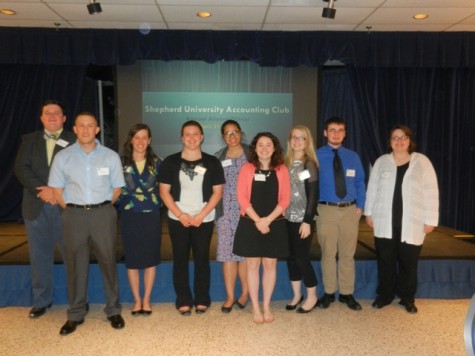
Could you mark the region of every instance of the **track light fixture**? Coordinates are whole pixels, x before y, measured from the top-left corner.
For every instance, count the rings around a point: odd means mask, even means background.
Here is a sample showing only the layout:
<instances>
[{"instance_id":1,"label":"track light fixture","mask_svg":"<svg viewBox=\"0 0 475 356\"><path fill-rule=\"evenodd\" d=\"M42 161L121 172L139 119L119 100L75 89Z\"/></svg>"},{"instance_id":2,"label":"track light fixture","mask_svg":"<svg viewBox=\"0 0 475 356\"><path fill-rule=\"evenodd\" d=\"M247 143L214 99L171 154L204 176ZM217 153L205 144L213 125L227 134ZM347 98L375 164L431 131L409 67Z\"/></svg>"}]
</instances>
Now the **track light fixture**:
<instances>
[{"instance_id":1,"label":"track light fixture","mask_svg":"<svg viewBox=\"0 0 475 356\"><path fill-rule=\"evenodd\" d=\"M323 8L322 15L323 18L334 19L336 14L336 9L334 8L334 4L336 0L323 0L324 2L328 2L328 6L325 8Z\"/></svg>"},{"instance_id":2,"label":"track light fixture","mask_svg":"<svg viewBox=\"0 0 475 356\"><path fill-rule=\"evenodd\" d=\"M100 3L95 0L89 0L90 2L87 6L89 14L92 15L98 14L102 12L102 9Z\"/></svg>"}]
</instances>

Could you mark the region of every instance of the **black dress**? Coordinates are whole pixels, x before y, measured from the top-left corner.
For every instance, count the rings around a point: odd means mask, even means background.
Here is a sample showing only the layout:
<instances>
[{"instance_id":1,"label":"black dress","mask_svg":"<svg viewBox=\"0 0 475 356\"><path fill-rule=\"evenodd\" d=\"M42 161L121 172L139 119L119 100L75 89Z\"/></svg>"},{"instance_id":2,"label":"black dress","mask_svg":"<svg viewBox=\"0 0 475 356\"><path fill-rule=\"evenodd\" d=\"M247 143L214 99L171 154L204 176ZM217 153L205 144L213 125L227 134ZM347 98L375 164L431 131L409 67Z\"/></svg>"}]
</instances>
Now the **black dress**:
<instances>
[{"instance_id":1,"label":"black dress","mask_svg":"<svg viewBox=\"0 0 475 356\"><path fill-rule=\"evenodd\" d=\"M263 234L257 230L254 221L247 216L241 216L236 230L233 253L240 256L249 257L286 258L288 255L288 242L287 231L285 223L285 219L282 215L271 223L269 233ZM252 185L251 202L252 206L258 215L262 217L269 215L275 208L278 202L278 192L279 188L276 174L274 170L260 170L259 172L265 175L265 181L259 181L253 180Z\"/></svg>"}]
</instances>

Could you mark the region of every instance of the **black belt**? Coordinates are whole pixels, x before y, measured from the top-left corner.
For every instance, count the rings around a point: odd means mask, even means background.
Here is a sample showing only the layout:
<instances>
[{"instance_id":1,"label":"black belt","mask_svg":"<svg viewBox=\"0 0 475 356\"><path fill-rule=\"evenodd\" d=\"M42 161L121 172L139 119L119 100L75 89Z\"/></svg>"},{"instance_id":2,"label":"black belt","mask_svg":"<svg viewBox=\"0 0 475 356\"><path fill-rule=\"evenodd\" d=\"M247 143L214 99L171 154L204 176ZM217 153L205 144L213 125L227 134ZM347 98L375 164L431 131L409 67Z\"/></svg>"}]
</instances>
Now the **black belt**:
<instances>
[{"instance_id":1,"label":"black belt","mask_svg":"<svg viewBox=\"0 0 475 356\"><path fill-rule=\"evenodd\" d=\"M77 208L81 208L87 210L95 208L99 208L99 207L107 205L111 203L111 201L107 200L108 201L104 201L98 204L93 204L83 205L73 204L71 203L65 204L69 207Z\"/></svg>"},{"instance_id":2,"label":"black belt","mask_svg":"<svg viewBox=\"0 0 475 356\"><path fill-rule=\"evenodd\" d=\"M355 201L347 202L341 202L337 203L333 202L320 201L319 204L328 205L328 206L343 207L347 207L351 206L355 204Z\"/></svg>"}]
</instances>

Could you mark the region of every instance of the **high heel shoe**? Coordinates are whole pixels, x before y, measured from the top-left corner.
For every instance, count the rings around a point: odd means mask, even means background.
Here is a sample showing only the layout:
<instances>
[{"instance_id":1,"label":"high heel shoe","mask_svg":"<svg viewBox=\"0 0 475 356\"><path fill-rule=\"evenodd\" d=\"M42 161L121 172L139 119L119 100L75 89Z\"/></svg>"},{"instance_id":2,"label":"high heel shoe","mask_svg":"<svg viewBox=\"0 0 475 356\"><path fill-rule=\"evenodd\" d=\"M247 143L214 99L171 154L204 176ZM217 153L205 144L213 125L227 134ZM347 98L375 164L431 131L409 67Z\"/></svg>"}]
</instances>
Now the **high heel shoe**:
<instances>
[{"instance_id":1,"label":"high heel shoe","mask_svg":"<svg viewBox=\"0 0 475 356\"><path fill-rule=\"evenodd\" d=\"M292 305L293 304L287 304L285 308L285 309L289 311L295 310L299 304L301 304L304 300L303 294L300 299L296 304Z\"/></svg>"},{"instance_id":2,"label":"high heel shoe","mask_svg":"<svg viewBox=\"0 0 475 356\"><path fill-rule=\"evenodd\" d=\"M235 301L235 304L241 309L242 309L246 308L247 302L243 304L240 303L238 299Z\"/></svg>"},{"instance_id":3,"label":"high heel shoe","mask_svg":"<svg viewBox=\"0 0 475 356\"><path fill-rule=\"evenodd\" d=\"M227 314L231 312L234 305L234 303L232 303L231 306L228 307L224 306L224 303L223 306L221 308L222 313L223 313Z\"/></svg>"},{"instance_id":4,"label":"high heel shoe","mask_svg":"<svg viewBox=\"0 0 475 356\"><path fill-rule=\"evenodd\" d=\"M309 313L314 309L317 307L318 299L317 302L315 302L314 306L307 310L302 307L300 307L295 311L298 313L303 313L301 314Z\"/></svg>"}]
</instances>

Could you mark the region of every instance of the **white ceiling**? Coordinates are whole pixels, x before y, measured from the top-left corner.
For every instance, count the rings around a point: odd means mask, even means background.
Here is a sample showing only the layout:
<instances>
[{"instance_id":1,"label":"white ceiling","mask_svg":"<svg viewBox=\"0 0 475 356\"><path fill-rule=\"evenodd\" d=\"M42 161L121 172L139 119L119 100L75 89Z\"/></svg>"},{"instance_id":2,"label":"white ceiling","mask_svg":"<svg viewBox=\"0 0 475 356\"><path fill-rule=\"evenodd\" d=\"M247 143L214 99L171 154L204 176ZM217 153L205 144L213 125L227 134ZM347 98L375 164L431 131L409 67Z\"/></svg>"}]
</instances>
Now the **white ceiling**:
<instances>
[{"instance_id":1,"label":"white ceiling","mask_svg":"<svg viewBox=\"0 0 475 356\"><path fill-rule=\"evenodd\" d=\"M14 0L0 2L0 9L12 9L18 13L14 16L7 16L0 14L0 27L41 27L114 29L207 30L321 31L452 31L475 31L475 0L339 0L335 1L336 15L335 19L321 18L322 9L329 4L321 0L96 0L101 4L103 12L97 15L89 15L87 8L88 0ZM211 17L202 20L195 15L199 11L207 11L212 13ZM418 13L428 13L430 18L424 20L414 20L412 16Z\"/></svg>"}]
</instances>

